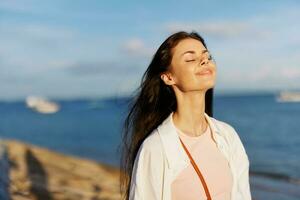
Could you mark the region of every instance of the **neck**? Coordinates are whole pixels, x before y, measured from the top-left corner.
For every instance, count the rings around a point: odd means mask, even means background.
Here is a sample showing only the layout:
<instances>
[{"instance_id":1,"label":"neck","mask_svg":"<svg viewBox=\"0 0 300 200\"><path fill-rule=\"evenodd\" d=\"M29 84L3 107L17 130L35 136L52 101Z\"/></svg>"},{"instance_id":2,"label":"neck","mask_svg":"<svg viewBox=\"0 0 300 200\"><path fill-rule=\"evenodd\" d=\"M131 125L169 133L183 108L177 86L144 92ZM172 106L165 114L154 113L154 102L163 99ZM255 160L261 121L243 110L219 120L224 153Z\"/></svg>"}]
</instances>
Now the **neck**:
<instances>
[{"instance_id":1,"label":"neck","mask_svg":"<svg viewBox=\"0 0 300 200\"><path fill-rule=\"evenodd\" d=\"M205 109L205 92L199 92L195 93L192 92L188 93L182 93L176 94L177 102L177 109L174 113L173 116L173 120L176 127L188 135L196 137L204 133L206 129L208 124L206 120L204 115Z\"/></svg>"}]
</instances>

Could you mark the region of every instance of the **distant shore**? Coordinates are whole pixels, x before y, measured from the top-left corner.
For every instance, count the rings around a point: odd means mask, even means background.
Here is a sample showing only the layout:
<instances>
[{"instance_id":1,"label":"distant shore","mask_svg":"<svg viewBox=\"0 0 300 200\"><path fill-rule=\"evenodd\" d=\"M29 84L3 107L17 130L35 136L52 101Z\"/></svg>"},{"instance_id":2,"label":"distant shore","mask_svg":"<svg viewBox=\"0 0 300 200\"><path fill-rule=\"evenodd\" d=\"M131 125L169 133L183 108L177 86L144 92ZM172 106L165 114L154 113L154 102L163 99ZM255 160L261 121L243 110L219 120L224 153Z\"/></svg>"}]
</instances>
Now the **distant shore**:
<instances>
[{"instance_id":1,"label":"distant shore","mask_svg":"<svg viewBox=\"0 0 300 200\"><path fill-rule=\"evenodd\" d=\"M103 199L110 200L120 200L119 187L119 169L109 165L82 158L77 158L73 156L66 155L33 145L13 140L5 140L0 143L6 147L6 151L9 168L7 173L10 180L8 190L11 200L33 200L31 199L56 200L68 199L77 200L86 200L90 199L97 200ZM251 189L253 200L262 200L266 199L279 200L293 200L300 199L299 182L291 180L286 180L286 177L277 177L271 174L273 173L265 174L250 173L250 177ZM5 172L1 172L1 178L5 177Z\"/></svg>"}]
</instances>

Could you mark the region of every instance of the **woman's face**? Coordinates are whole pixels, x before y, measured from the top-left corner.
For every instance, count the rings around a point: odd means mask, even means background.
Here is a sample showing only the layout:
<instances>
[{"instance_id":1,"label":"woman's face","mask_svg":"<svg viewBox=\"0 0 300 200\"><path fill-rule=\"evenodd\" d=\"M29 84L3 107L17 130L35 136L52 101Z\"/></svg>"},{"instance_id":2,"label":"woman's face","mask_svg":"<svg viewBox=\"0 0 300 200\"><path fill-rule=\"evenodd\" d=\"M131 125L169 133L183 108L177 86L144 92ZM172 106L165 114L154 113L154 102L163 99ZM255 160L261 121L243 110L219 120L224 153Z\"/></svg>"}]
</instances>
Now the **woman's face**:
<instances>
[{"instance_id":1,"label":"woman's face","mask_svg":"<svg viewBox=\"0 0 300 200\"><path fill-rule=\"evenodd\" d=\"M215 86L216 71L216 67L209 53L202 43L196 39L188 38L180 41L173 49L173 55L170 67L168 73L164 73L161 77L166 84L171 85L178 88L183 92L192 91L198 91L200 90L205 91Z\"/></svg>"}]
</instances>

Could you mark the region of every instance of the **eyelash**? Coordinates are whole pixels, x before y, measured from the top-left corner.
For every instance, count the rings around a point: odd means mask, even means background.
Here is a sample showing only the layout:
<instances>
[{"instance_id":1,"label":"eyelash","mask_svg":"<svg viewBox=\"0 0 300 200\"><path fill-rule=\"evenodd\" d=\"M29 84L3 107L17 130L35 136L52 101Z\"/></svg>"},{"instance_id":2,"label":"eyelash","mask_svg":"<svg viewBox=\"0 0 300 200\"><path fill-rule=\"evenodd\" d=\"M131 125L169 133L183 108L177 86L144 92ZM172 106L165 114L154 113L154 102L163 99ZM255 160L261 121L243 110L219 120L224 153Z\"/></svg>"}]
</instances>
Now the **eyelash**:
<instances>
[{"instance_id":1,"label":"eyelash","mask_svg":"<svg viewBox=\"0 0 300 200\"><path fill-rule=\"evenodd\" d=\"M208 60L213 60L213 57L210 55L209 54ZM185 62L190 62L195 61L195 59L193 60L188 60Z\"/></svg>"}]
</instances>

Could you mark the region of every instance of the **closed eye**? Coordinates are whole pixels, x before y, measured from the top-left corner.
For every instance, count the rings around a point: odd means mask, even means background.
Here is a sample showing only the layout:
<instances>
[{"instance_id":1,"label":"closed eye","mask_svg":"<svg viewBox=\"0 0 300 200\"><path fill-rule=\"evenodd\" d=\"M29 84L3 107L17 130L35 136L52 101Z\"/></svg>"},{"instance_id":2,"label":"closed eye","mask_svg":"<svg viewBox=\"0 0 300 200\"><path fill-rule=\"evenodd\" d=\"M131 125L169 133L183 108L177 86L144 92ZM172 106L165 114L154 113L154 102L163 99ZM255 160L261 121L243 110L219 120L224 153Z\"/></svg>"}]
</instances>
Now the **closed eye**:
<instances>
[{"instance_id":1,"label":"closed eye","mask_svg":"<svg viewBox=\"0 0 300 200\"><path fill-rule=\"evenodd\" d=\"M213 57L210 55L209 54L208 60L213 60ZM186 62L192 62L196 60L194 59L192 60L186 60Z\"/></svg>"}]
</instances>

